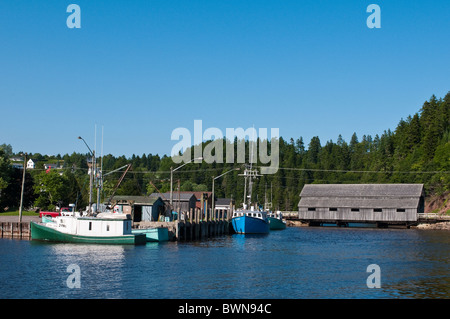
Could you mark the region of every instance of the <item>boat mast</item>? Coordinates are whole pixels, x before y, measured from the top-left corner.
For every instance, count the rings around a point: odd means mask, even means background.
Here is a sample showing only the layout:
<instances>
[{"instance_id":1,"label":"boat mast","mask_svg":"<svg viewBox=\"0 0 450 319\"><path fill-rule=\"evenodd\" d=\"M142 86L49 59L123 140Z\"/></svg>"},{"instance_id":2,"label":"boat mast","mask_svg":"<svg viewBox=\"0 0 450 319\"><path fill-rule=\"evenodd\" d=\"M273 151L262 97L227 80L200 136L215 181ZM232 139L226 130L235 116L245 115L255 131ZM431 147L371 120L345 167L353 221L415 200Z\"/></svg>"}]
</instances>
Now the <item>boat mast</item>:
<instances>
[{"instance_id":1,"label":"boat mast","mask_svg":"<svg viewBox=\"0 0 450 319\"><path fill-rule=\"evenodd\" d=\"M257 169L253 170L252 168L253 160L253 148L255 141L250 141L249 139L249 143L253 143L251 144L250 161L250 165L246 164L245 167L244 173L243 175L245 179L244 192L244 206L247 202L247 207L250 207L251 203L252 193L253 183L253 179L262 175L259 175ZM248 185L248 191L249 195L247 195L247 180L248 180L249 187ZM239 175L242 176L242 174Z\"/></svg>"}]
</instances>

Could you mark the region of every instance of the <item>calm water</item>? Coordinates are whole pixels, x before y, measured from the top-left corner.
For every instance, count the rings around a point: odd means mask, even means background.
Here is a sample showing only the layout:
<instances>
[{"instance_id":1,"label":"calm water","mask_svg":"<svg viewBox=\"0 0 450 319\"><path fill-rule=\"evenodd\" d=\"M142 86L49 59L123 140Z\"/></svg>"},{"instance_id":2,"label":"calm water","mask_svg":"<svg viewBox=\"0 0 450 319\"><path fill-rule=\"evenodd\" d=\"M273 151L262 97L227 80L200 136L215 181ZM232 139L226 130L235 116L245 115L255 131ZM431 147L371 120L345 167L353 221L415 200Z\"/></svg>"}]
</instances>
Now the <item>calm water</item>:
<instances>
[{"instance_id":1,"label":"calm water","mask_svg":"<svg viewBox=\"0 0 450 319\"><path fill-rule=\"evenodd\" d=\"M144 246L111 246L68 244L53 244L22 240L0 239L0 298L234 298L273 298L450 298L450 232L417 230L350 228L308 228L302 227L273 232L265 236L251 236L237 235L220 237L210 241L187 243L148 244ZM73 263L80 267L81 288L68 289L66 282L68 276L67 267ZM368 288L366 282L369 274L366 267L371 264L379 265L381 272L381 288Z\"/></svg>"}]
</instances>

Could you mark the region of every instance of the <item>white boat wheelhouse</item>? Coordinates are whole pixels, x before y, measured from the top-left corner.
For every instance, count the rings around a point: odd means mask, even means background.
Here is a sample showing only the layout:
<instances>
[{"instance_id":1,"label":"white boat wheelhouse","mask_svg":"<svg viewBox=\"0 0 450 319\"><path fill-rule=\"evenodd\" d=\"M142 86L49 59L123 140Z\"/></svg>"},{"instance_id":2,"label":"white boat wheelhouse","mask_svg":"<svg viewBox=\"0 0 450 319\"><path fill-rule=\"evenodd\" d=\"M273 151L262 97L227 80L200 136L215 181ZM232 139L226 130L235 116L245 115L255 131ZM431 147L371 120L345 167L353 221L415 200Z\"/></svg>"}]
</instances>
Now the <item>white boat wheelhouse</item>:
<instances>
[{"instance_id":1,"label":"white boat wheelhouse","mask_svg":"<svg viewBox=\"0 0 450 319\"><path fill-rule=\"evenodd\" d=\"M61 232L74 235L104 237L129 235L132 234L131 227L132 220L130 214L106 213L100 213L95 217L73 216L72 213L67 213L60 216L53 218L52 222L46 223L46 226Z\"/></svg>"}]
</instances>

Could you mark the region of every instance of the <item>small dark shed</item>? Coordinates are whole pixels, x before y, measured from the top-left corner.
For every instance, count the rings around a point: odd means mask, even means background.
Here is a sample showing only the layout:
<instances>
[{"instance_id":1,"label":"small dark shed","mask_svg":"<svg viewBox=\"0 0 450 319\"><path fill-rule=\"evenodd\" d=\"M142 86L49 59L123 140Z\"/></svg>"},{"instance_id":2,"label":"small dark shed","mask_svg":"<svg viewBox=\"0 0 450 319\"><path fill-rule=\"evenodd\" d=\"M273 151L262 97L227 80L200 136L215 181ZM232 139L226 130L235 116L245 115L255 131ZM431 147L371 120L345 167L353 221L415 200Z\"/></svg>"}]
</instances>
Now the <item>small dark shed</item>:
<instances>
[{"instance_id":1,"label":"small dark shed","mask_svg":"<svg viewBox=\"0 0 450 319\"><path fill-rule=\"evenodd\" d=\"M191 209L195 209L197 200L196 196L192 193L185 193L181 192L179 193L175 191L174 191L172 195L173 197L173 210L177 212L187 212ZM163 198L164 203L165 203L167 207L170 203L170 192L167 192L162 194L154 193L150 195L151 197L158 196L162 196Z\"/></svg>"},{"instance_id":2,"label":"small dark shed","mask_svg":"<svg viewBox=\"0 0 450 319\"><path fill-rule=\"evenodd\" d=\"M149 221L158 221L160 215L163 215L165 211L165 204L163 200L158 196L114 196L112 200L113 205L122 205L131 207L131 212L134 222Z\"/></svg>"}]
</instances>

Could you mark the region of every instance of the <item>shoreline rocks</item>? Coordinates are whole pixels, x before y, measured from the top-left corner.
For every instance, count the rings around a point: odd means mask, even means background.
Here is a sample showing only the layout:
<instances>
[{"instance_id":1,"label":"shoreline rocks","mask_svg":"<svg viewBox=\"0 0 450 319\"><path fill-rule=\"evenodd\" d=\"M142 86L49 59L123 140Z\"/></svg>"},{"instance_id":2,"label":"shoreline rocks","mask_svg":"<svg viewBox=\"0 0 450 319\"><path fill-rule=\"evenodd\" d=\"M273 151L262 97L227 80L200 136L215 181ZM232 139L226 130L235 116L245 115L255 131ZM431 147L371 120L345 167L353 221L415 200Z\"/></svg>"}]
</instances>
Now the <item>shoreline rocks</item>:
<instances>
[{"instance_id":1,"label":"shoreline rocks","mask_svg":"<svg viewBox=\"0 0 450 319\"><path fill-rule=\"evenodd\" d=\"M436 230L450 230L450 222L439 222L435 223L418 224L417 226L411 227L417 229Z\"/></svg>"}]
</instances>

